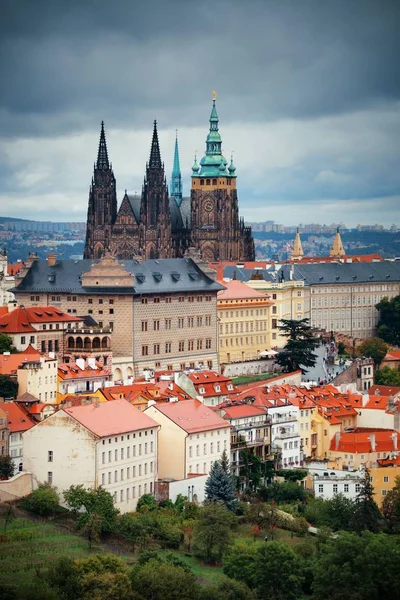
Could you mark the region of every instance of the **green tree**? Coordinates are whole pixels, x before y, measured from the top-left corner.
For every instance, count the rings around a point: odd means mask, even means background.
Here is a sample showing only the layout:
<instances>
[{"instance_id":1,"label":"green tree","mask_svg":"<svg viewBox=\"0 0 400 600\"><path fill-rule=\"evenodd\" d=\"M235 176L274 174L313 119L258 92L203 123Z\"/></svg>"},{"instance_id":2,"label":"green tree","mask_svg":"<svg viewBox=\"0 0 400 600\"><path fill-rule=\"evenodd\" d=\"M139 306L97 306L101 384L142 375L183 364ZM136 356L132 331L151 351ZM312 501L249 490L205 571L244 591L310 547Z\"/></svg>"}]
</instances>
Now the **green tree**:
<instances>
[{"instance_id":1,"label":"green tree","mask_svg":"<svg viewBox=\"0 0 400 600\"><path fill-rule=\"evenodd\" d=\"M236 519L230 511L220 504L216 503L209 503L200 509L194 531L193 546L195 555L206 563L215 564L220 563L224 554L230 546L232 538L231 527Z\"/></svg>"},{"instance_id":2,"label":"green tree","mask_svg":"<svg viewBox=\"0 0 400 600\"><path fill-rule=\"evenodd\" d=\"M118 518L118 523L117 528L120 535L132 545L132 549L134 552L137 547L142 551L146 549L154 533L154 522L148 513L136 513L134 514L126 513Z\"/></svg>"},{"instance_id":3,"label":"green tree","mask_svg":"<svg viewBox=\"0 0 400 600\"><path fill-rule=\"evenodd\" d=\"M344 496L343 494L337 494L331 499L326 501L326 520L323 524L335 531L344 530L348 530L354 515L355 508L355 504L353 500Z\"/></svg>"},{"instance_id":4,"label":"green tree","mask_svg":"<svg viewBox=\"0 0 400 600\"><path fill-rule=\"evenodd\" d=\"M183 568L179 566L175 566L152 558L143 565L135 565L132 571L131 577L133 589L144 600L197 600L199 593L199 585L194 575Z\"/></svg>"},{"instance_id":5,"label":"green tree","mask_svg":"<svg viewBox=\"0 0 400 600\"><path fill-rule=\"evenodd\" d=\"M9 377L8 375L0 374L0 398L16 398L18 393L18 383Z\"/></svg>"},{"instance_id":6,"label":"green tree","mask_svg":"<svg viewBox=\"0 0 400 600\"><path fill-rule=\"evenodd\" d=\"M398 534L400 533L400 477L396 477L395 484L392 490L388 491L383 501L382 506L382 511L391 532Z\"/></svg>"},{"instance_id":7,"label":"green tree","mask_svg":"<svg viewBox=\"0 0 400 600\"><path fill-rule=\"evenodd\" d=\"M221 456L220 462L221 466L225 473L230 474L231 472L229 459L228 454L226 450L224 450Z\"/></svg>"},{"instance_id":8,"label":"green tree","mask_svg":"<svg viewBox=\"0 0 400 600\"><path fill-rule=\"evenodd\" d=\"M359 532L366 530L373 532L378 532L380 528L380 523L382 516L376 503L373 497L374 489L371 482L368 469L365 469L364 475L360 482L360 490L356 498L353 515L350 521L350 528L352 531Z\"/></svg>"},{"instance_id":9,"label":"green tree","mask_svg":"<svg viewBox=\"0 0 400 600\"><path fill-rule=\"evenodd\" d=\"M57 493L54 488L47 484L45 484L40 486L22 501L22 507L31 512L43 516L48 516L53 515L59 507L59 498Z\"/></svg>"},{"instance_id":10,"label":"green tree","mask_svg":"<svg viewBox=\"0 0 400 600\"><path fill-rule=\"evenodd\" d=\"M13 477L15 468L14 463L12 459L9 455L0 455L0 479L8 479L12 477Z\"/></svg>"},{"instance_id":11,"label":"green tree","mask_svg":"<svg viewBox=\"0 0 400 600\"><path fill-rule=\"evenodd\" d=\"M151 494L144 494L139 498L136 509L137 511L146 510L155 510L157 507L157 503L154 496Z\"/></svg>"},{"instance_id":12,"label":"green tree","mask_svg":"<svg viewBox=\"0 0 400 600\"><path fill-rule=\"evenodd\" d=\"M388 346L382 339L378 338L372 338L363 342L358 348L358 352L360 356L369 357L373 359L376 366L380 364L385 356L388 350Z\"/></svg>"},{"instance_id":13,"label":"green tree","mask_svg":"<svg viewBox=\"0 0 400 600\"><path fill-rule=\"evenodd\" d=\"M378 331L379 337L389 344L400 346L400 295L390 299L384 298L375 306L379 312Z\"/></svg>"},{"instance_id":14,"label":"green tree","mask_svg":"<svg viewBox=\"0 0 400 600\"><path fill-rule=\"evenodd\" d=\"M229 551L224 557L224 566L223 568L224 574L231 578L244 583L251 588L254 588L256 584L255 573L255 563L258 545L254 544L251 544L243 542L236 542L229 550Z\"/></svg>"},{"instance_id":15,"label":"green tree","mask_svg":"<svg viewBox=\"0 0 400 600\"><path fill-rule=\"evenodd\" d=\"M278 327L280 334L289 339L282 351L277 354L275 361L288 372L296 371L300 368L303 374L307 372L307 368L315 366L317 359L317 355L313 352L319 345L319 340L314 337L311 327L309 325L309 319L294 320L290 319L282 319L281 323Z\"/></svg>"},{"instance_id":16,"label":"green tree","mask_svg":"<svg viewBox=\"0 0 400 600\"><path fill-rule=\"evenodd\" d=\"M306 498L306 493L303 487L294 482L289 481L282 483L275 482L272 484L262 489L262 499L269 501L273 500L279 503L302 501Z\"/></svg>"},{"instance_id":17,"label":"green tree","mask_svg":"<svg viewBox=\"0 0 400 600\"><path fill-rule=\"evenodd\" d=\"M15 509L12 504L7 503L5 504L4 521L4 532L6 532L8 526L15 518Z\"/></svg>"},{"instance_id":18,"label":"green tree","mask_svg":"<svg viewBox=\"0 0 400 600\"><path fill-rule=\"evenodd\" d=\"M3 333L0 333L0 354L7 353L7 352L14 353L16 352L16 348L13 345L11 336L8 335Z\"/></svg>"},{"instance_id":19,"label":"green tree","mask_svg":"<svg viewBox=\"0 0 400 600\"><path fill-rule=\"evenodd\" d=\"M276 475L280 477L284 477L285 481L295 482L303 480L308 474L308 470L292 469L281 469L276 472Z\"/></svg>"},{"instance_id":20,"label":"green tree","mask_svg":"<svg viewBox=\"0 0 400 600\"><path fill-rule=\"evenodd\" d=\"M205 495L208 501L213 502L219 502L225 505L229 510L234 510L237 500L236 496L234 479L230 473L226 472L222 466L221 461L215 461L211 468L210 473L205 485Z\"/></svg>"},{"instance_id":21,"label":"green tree","mask_svg":"<svg viewBox=\"0 0 400 600\"><path fill-rule=\"evenodd\" d=\"M280 542L266 542L258 548L255 563L255 582L258 600L298 600L301 595L302 584L303 580L300 561L298 557L288 545Z\"/></svg>"},{"instance_id":22,"label":"green tree","mask_svg":"<svg viewBox=\"0 0 400 600\"><path fill-rule=\"evenodd\" d=\"M330 539L320 547L314 562L313 600L346 600L350 598L354 600L381 600L385 599L400 600L400 575L398 567L398 540L390 536L365 532L361 535L343 532L335 539Z\"/></svg>"},{"instance_id":23,"label":"green tree","mask_svg":"<svg viewBox=\"0 0 400 600\"><path fill-rule=\"evenodd\" d=\"M343 342L339 342L338 345L338 353L341 357L342 356L346 354L346 350L345 345Z\"/></svg>"},{"instance_id":24,"label":"green tree","mask_svg":"<svg viewBox=\"0 0 400 600\"><path fill-rule=\"evenodd\" d=\"M379 385L400 386L400 373L397 369L391 368L388 366L384 366L384 367L377 369L375 373L375 383Z\"/></svg>"},{"instance_id":25,"label":"green tree","mask_svg":"<svg viewBox=\"0 0 400 600\"><path fill-rule=\"evenodd\" d=\"M91 515L95 512L100 518L100 532L103 533L113 532L116 528L118 514L119 510L114 507L114 503L111 494L101 487L94 489L85 489L82 485L74 486L74 485L64 492L64 498L69 508L75 512L78 516L77 521L78 528L84 528Z\"/></svg>"},{"instance_id":26,"label":"green tree","mask_svg":"<svg viewBox=\"0 0 400 600\"><path fill-rule=\"evenodd\" d=\"M200 590L200 596L199 600L256 600L256 596L254 591L250 590L250 588L243 583L232 579L221 579L218 583L207 585L203 585Z\"/></svg>"},{"instance_id":27,"label":"green tree","mask_svg":"<svg viewBox=\"0 0 400 600\"><path fill-rule=\"evenodd\" d=\"M101 528L101 517L95 512L91 512L88 516L84 525L82 531L87 538L88 542L89 549L92 549L92 544L98 542L100 538Z\"/></svg>"}]
</instances>

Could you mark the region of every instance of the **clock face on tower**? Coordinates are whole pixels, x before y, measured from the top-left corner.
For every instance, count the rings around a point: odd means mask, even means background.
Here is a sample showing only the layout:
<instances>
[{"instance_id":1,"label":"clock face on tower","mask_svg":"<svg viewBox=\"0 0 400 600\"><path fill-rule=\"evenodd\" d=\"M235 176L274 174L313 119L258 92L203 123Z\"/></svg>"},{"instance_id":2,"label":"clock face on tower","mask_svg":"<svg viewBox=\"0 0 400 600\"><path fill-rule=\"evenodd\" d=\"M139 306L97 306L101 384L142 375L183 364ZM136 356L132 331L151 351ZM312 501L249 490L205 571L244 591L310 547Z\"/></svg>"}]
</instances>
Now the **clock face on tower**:
<instances>
[{"instance_id":1,"label":"clock face on tower","mask_svg":"<svg viewBox=\"0 0 400 600\"><path fill-rule=\"evenodd\" d=\"M204 207L204 208L206 212L210 212L212 211L214 207L214 202L213 204L212 200L209 199L205 202Z\"/></svg>"}]
</instances>

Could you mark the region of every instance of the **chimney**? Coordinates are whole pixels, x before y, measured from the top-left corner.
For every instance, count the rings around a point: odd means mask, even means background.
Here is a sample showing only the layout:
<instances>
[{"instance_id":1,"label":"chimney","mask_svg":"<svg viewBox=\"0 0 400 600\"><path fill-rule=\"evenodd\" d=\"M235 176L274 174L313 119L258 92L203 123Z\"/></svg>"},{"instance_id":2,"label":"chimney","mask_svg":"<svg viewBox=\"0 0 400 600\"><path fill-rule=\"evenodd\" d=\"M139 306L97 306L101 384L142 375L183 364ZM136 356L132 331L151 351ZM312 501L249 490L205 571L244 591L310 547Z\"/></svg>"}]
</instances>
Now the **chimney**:
<instances>
[{"instance_id":1,"label":"chimney","mask_svg":"<svg viewBox=\"0 0 400 600\"><path fill-rule=\"evenodd\" d=\"M391 435L391 436L393 443L393 450L396 451L398 450L398 436L397 432L393 432Z\"/></svg>"},{"instance_id":2,"label":"chimney","mask_svg":"<svg viewBox=\"0 0 400 600\"><path fill-rule=\"evenodd\" d=\"M380 388L376 389L375 394L375 395L380 396L381 394L380 390L378 389Z\"/></svg>"},{"instance_id":3,"label":"chimney","mask_svg":"<svg viewBox=\"0 0 400 600\"><path fill-rule=\"evenodd\" d=\"M47 255L47 260L48 266L52 267L53 266L56 264L57 258L57 254L53 253Z\"/></svg>"},{"instance_id":4,"label":"chimney","mask_svg":"<svg viewBox=\"0 0 400 600\"><path fill-rule=\"evenodd\" d=\"M339 449L339 445L341 437L341 433L340 432L336 432L335 435L335 450L337 451Z\"/></svg>"},{"instance_id":5,"label":"chimney","mask_svg":"<svg viewBox=\"0 0 400 600\"><path fill-rule=\"evenodd\" d=\"M374 452L376 451L376 438L374 433L371 433L369 437L370 442L371 446L371 451Z\"/></svg>"}]
</instances>

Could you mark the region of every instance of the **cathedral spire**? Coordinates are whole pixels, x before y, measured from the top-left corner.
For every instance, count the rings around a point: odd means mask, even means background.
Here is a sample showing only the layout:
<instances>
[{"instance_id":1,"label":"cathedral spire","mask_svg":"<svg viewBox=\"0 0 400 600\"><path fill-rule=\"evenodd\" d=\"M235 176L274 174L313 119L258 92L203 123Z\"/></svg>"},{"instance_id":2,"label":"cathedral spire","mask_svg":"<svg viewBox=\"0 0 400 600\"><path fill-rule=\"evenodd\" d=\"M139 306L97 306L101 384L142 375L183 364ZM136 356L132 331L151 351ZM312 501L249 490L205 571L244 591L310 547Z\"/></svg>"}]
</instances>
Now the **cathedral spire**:
<instances>
[{"instance_id":1,"label":"cathedral spire","mask_svg":"<svg viewBox=\"0 0 400 600\"><path fill-rule=\"evenodd\" d=\"M171 181L171 196L174 197L179 207L182 200L182 180L181 176L179 156L178 142L177 131L176 133L173 167Z\"/></svg>"},{"instance_id":2,"label":"cathedral spire","mask_svg":"<svg viewBox=\"0 0 400 600\"><path fill-rule=\"evenodd\" d=\"M302 257L303 259L304 253L300 237L299 228L297 228L294 244L291 254L291 259L294 260L301 260Z\"/></svg>"},{"instance_id":3,"label":"cathedral spire","mask_svg":"<svg viewBox=\"0 0 400 600\"><path fill-rule=\"evenodd\" d=\"M101 169L106 170L110 168L108 157L104 126L104 120L101 123L101 129L97 160L96 167L97 169Z\"/></svg>"},{"instance_id":4,"label":"cathedral spire","mask_svg":"<svg viewBox=\"0 0 400 600\"><path fill-rule=\"evenodd\" d=\"M337 258L341 258L345 256L345 252L341 238L339 228L338 226L337 229L332 248L330 252L330 257Z\"/></svg>"},{"instance_id":5,"label":"cathedral spire","mask_svg":"<svg viewBox=\"0 0 400 600\"><path fill-rule=\"evenodd\" d=\"M157 127L157 123L155 119L154 124L153 135L150 155L149 164L149 169L161 169L162 167L160 151L159 145Z\"/></svg>"}]
</instances>

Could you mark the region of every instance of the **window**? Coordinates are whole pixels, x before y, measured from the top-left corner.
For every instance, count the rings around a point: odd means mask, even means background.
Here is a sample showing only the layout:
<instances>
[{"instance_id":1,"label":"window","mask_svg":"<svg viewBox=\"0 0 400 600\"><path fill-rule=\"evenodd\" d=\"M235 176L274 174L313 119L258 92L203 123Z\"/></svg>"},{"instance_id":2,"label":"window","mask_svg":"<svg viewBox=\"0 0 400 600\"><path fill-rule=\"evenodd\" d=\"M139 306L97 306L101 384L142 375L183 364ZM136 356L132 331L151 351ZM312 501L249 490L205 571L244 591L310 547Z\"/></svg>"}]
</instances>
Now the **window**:
<instances>
[{"instance_id":1,"label":"window","mask_svg":"<svg viewBox=\"0 0 400 600\"><path fill-rule=\"evenodd\" d=\"M141 298L141 302L142 304L146 304L148 303L148 299L146 298Z\"/></svg>"},{"instance_id":2,"label":"window","mask_svg":"<svg viewBox=\"0 0 400 600\"><path fill-rule=\"evenodd\" d=\"M197 350L202 350L202 347L203 343L202 339L198 339L197 342Z\"/></svg>"},{"instance_id":3,"label":"window","mask_svg":"<svg viewBox=\"0 0 400 600\"><path fill-rule=\"evenodd\" d=\"M272 328L275 329L277 328L277 320L278 319L274 318L272 320Z\"/></svg>"},{"instance_id":4,"label":"window","mask_svg":"<svg viewBox=\"0 0 400 600\"><path fill-rule=\"evenodd\" d=\"M153 302L156 303L160 303L160 298L158 297L154 297Z\"/></svg>"},{"instance_id":5,"label":"window","mask_svg":"<svg viewBox=\"0 0 400 600\"><path fill-rule=\"evenodd\" d=\"M384 483L388 483L389 481L389 477L388 476L384 476Z\"/></svg>"},{"instance_id":6,"label":"window","mask_svg":"<svg viewBox=\"0 0 400 600\"><path fill-rule=\"evenodd\" d=\"M153 323L153 329L154 331L158 331L160 328L160 321L158 320L154 320Z\"/></svg>"},{"instance_id":7,"label":"window","mask_svg":"<svg viewBox=\"0 0 400 600\"><path fill-rule=\"evenodd\" d=\"M194 340L189 340L188 343L188 350L190 351L194 350Z\"/></svg>"},{"instance_id":8,"label":"window","mask_svg":"<svg viewBox=\"0 0 400 600\"><path fill-rule=\"evenodd\" d=\"M197 327L202 327L202 316L197 316Z\"/></svg>"},{"instance_id":9,"label":"window","mask_svg":"<svg viewBox=\"0 0 400 600\"><path fill-rule=\"evenodd\" d=\"M382 489L382 495L385 496L386 496L387 492L387 490L386 489Z\"/></svg>"},{"instance_id":10,"label":"window","mask_svg":"<svg viewBox=\"0 0 400 600\"><path fill-rule=\"evenodd\" d=\"M52 485L53 483L53 472L48 472L47 481L49 485Z\"/></svg>"},{"instance_id":11,"label":"window","mask_svg":"<svg viewBox=\"0 0 400 600\"><path fill-rule=\"evenodd\" d=\"M148 322L146 321L142 321L141 324L141 328L142 332L146 332L148 329Z\"/></svg>"},{"instance_id":12,"label":"window","mask_svg":"<svg viewBox=\"0 0 400 600\"><path fill-rule=\"evenodd\" d=\"M179 352L183 352L184 350L184 345L185 345L184 341L179 341L178 348Z\"/></svg>"},{"instance_id":13,"label":"window","mask_svg":"<svg viewBox=\"0 0 400 600\"><path fill-rule=\"evenodd\" d=\"M184 326L184 317L178 317L178 328L183 328Z\"/></svg>"},{"instance_id":14,"label":"window","mask_svg":"<svg viewBox=\"0 0 400 600\"><path fill-rule=\"evenodd\" d=\"M180 296L179 298L178 296L178 302L184 302L184 296Z\"/></svg>"},{"instance_id":15,"label":"window","mask_svg":"<svg viewBox=\"0 0 400 600\"><path fill-rule=\"evenodd\" d=\"M166 319L165 320L165 329L171 329L171 324L172 322L170 318Z\"/></svg>"},{"instance_id":16,"label":"window","mask_svg":"<svg viewBox=\"0 0 400 600\"><path fill-rule=\"evenodd\" d=\"M148 345L143 345L142 348L142 356L148 356Z\"/></svg>"},{"instance_id":17,"label":"window","mask_svg":"<svg viewBox=\"0 0 400 600\"><path fill-rule=\"evenodd\" d=\"M171 350L172 346L171 342L166 342L165 345L165 353L171 353Z\"/></svg>"},{"instance_id":18,"label":"window","mask_svg":"<svg viewBox=\"0 0 400 600\"><path fill-rule=\"evenodd\" d=\"M103 299L99 298L98 302L99 304L103 304Z\"/></svg>"},{"instance_id":19,"label":"window","mask_svg":"<svg viewBox=\"0 0 400 600\"><path fill-rule=\"evenodd\" d=\"M349 492L349 484L344 484L344 492L347 493Z\"/></svg>"},{"instance_id":20,"label":"window","mask_svg":"<svg viewBox=\"0 0 400 600\"><path fill-rule=\"evenodd\" d=\"M105 452L102 452L102 464L105 464Z\"/></svg>"},{"instance_id":21,"label":"window","mask_svg":"<svg viewBox=\"0 0 400 600\"><path fill-rule=\"evenodd\" d=\"M156 355L160 354L160 344L154 344L153 349L153 354Z\"/></svg>"},{"instance_id":22,"label":"window","mask_svg":"<svg viewBox=\"0 0 400 600\"><path fill-rule=\"evenodd\" d=\"M324 486L322 485L324 484L319 484L318 489L319 493L323 493Z\"/></svg>"},{"instance_id":23,"label":"window","mask_svg":"<svg viewBox=\"0 0 400 600\"><path fill-rule=\"evenodd\" d=\"M333 493L336 494L338 493L338 484L333 484Z\"/></svg>"},{"instance_id":24,"label":"window","mask_svg":"<svg viewBox=\"0 0 400 600\"><path fill-rule=\"evenodd\" d=\"M355 492L358 493L360 492L360 485L358 482L355 486Z\"/></svg>"},{"instance_id":25,"label":"window","mask_svg":"<svg viewBox=\"0 0 400 600\"><path fill-rule=\"evenodd\" d=\"M170 303L172 302L172 298L170 297L166 297L165 300L166 303Z\"/></svg>"},{"instance_id":26,"label":"window","mask_svg":"<svg viewBox=\"0 0 400 600\"><path fill-rule=\"evenodd\" d=\"M212 340L209 338L208 337L205 341L205 345L206 349L211 349Z\"/></svg>"},{"instance_id":27,"label":"window","mask_svg":"<svg viewBox=\"0 0 400 600\"><path fill-rule=\"evenodd\" d=\"M114 314L114 309L112 308L109 309L109 314Z\"/></svg>"},{"instance_id":28,"label":"window","mask_svg":"<svg viewBox=\"0 0 400 600\"><path fill-rule=\"evenodd\" d=\"M53 462L53 451L48 451L48 462Z\"/></svg>"}]
</instances>

